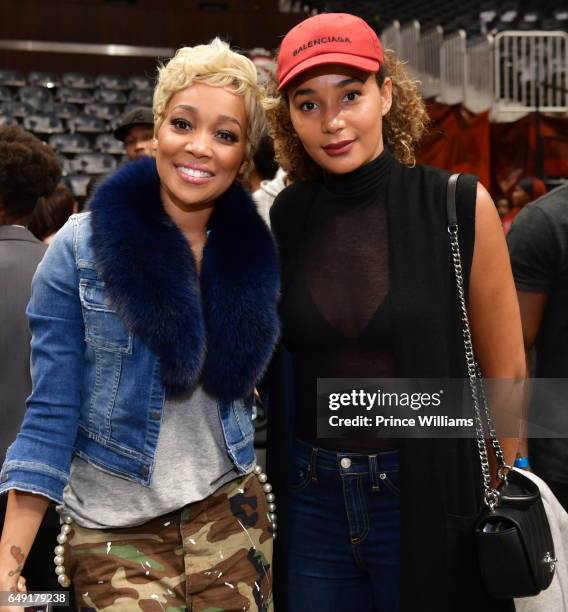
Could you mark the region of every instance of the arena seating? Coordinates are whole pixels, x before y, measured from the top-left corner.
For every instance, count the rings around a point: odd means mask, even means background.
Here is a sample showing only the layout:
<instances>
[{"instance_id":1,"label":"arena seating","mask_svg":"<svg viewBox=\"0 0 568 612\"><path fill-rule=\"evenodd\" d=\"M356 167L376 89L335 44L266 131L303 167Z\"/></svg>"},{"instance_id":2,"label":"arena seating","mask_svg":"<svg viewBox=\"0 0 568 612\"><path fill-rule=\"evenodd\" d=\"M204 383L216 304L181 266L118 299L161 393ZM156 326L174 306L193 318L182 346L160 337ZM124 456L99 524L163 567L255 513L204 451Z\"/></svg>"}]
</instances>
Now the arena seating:
<instances>
[{"instance_id":1,"label":"arena seating","mask_svg":"<svg viewBox=\"0 0 568 612\"><path fill-rule=\"evenodd\" d=\"M350 11L360 15L381 32L383 43L408 63L409 70L421 83L423 96L447 104L461 104L474 113L491 110L493 121L508 121L536 109L548 112L563 112L568 106L565 60L568 47L568 9L561 6L558 0L507 0L500 5L493 0L474 0L465 6L450 0L433 0L429 3L413 0L401 4L398 0L320 1L294 3L297 10L313 13L319 11ZM113 169L124 157L123 145L112 137L113 128L122 113L139 106L152 106L153 81L143 76L121 77L113 74L61 73L36 71L26 74L16 70L0 70L0 125L20 124L50 144L60 155L65 176L78 197L85 197L90 179ZM273 60L269 51L253 49L250 53L257 65L269 72L273 71ZM511 33L527 37L518 44ZM525 86L528 78L536 87ZM541 75L540 79L533 78L533 73Z\"/></svg>"},{"instance_id":2,"label":"arena seating","mask_svg":"<svg viewBox=\"0 0 568 612\"><path fill-rule=\"evenodd\" d=\"M90 182L115 169L124 157L124 146L111 135L115 124L122 113L136 106L152 106L153 81L140 75L127 78L108 74L94 75L78 73L59 74L50 72L36 71L26 74L12 70L0 70L0 125L19 124L45 141L56 150L60 158L64 177L78 198L85 198Z\"/></svg>"},{"instance_id":3,"label":"arena seating","mask_svg":"<svg viewBox=\"0 0 568 612\"><path fill-rule=\"evenodd\" d=\"M512 29L531 30L559 30L566 31L568 24L568 8L559 0L531 0L509 1L500 4L494 0L472 0L466 4L447 0L435 0L425 3L420 0L409 0L403 3L398 0L383 0L379 3L374 0L299 0L290 4L292 10L307 12L350 12L361 16L371 23L380 31L387 27L396 19L401 25L413 20L419 21L424 29L440 25L448 32L463 28L470 36Z\"/></svg>"}]
</instances>

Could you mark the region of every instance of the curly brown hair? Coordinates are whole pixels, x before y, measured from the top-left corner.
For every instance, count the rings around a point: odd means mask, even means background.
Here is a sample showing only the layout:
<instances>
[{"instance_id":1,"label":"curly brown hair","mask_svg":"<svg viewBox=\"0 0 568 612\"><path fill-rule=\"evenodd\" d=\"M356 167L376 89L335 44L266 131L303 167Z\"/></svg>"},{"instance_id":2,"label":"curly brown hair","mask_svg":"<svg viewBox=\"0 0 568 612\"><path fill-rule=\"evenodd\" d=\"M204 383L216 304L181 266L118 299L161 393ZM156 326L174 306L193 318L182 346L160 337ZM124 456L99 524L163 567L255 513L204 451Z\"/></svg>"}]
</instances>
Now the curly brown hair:
<instances>
[{"instance_id":1,"label":"curly brown hair","mask_svg":"<svg viewBox=\"0 0 568 612\"><path fill-rule=\"evenodd\" d=\"M376 74L378 86L382 87L386 79L390 78L393 84L392 105L390 110L383 120L383 134L384 142L398 161L406 165L414 165L416 161L414 150L427 128L429 121L425 105L418 88L419 82L411 78L402 62L396 56L392 50L386 50L384 63ZM278 94L275 82L270 87L271 96L267 103L267 112L268 132L273 139L277 159L292 181L316 179L321 175L322 170L307 154L292 125L286 93Z\"/></svg>"},{"instance_id":2,"label":"curly brown hair","mask_svg":"<svg viewBox=\"0 0 568 612\"><path fill-rule=\"evenodd\" d=\"M52 194L38 199L28 226L29 231L35 235L39 240L43 240L56 233L66 222L69 217L75 210L77 203L71 190L64 184L60 183L56 187Z\"/></svg>"},{"instance_id":3,"label":"curly brown hair","mask_svg":"<svg viewBox=\"0 0 568 612\"><path fill-rule=\"evenodd\" d=\"M49 195L53 192L61 177L61 168L55 152L46 144L19 126L0 127L0 213L4 223L12 223L16 221L26 220L33 211L38 198Z\"/></svg>"}]
</instances>

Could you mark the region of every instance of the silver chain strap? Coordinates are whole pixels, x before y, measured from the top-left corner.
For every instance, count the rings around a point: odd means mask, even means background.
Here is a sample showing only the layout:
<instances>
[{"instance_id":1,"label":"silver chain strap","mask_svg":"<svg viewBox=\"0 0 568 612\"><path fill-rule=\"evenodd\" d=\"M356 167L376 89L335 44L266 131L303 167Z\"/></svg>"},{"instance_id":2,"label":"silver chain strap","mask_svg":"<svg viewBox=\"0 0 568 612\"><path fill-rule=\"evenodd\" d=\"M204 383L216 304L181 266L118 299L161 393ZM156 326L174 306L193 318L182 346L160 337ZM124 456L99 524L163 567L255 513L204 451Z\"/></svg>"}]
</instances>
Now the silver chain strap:
<instances>
[{"instance_id":1,"label":"silver chain strap","mask_svg":"<svg viewBox=\"0 0 568 612\"><path fill-rule=\"evenodd\" d=\"M491 439L499 465L498 474L501 479L505 481L507 471L511 469L505 461L501 446L495 432L485 393L483 387L481 370L475 360L466 303L458 235L458 227L457 223L448 227L452 259L456 282L461 314L462 328L469 382L474 408L474 416L477 438L477 443L481 464L484 487L484 502L490 509L494 508L498 501L499 494L497 490L492 488L490 468L485 441L486 430L488 435ZM482 415L480 408L480 402L484 408L484 414Z\"/></svg>"}]
</instances>

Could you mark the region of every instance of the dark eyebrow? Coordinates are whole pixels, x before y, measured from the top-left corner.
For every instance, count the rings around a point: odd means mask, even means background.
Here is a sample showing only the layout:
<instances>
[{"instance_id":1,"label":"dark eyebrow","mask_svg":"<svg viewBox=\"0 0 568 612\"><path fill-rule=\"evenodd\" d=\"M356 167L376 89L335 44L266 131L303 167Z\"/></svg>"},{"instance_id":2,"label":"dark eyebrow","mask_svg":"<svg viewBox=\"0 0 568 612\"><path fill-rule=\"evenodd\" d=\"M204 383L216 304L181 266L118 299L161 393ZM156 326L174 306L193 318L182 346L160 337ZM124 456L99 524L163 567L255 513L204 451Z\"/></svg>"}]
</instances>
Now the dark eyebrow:
<instances>
[{"instance_id":1,"label":"dark eyebrow","mask_svg":"<svg viewBox=\"0 0 568 612\"><path fill-rule=\"evenodd\" d=\"M339 88L347 86L352 84L355 83L363 84L365 82L364 81L358 78L352 77L354 78L351 78L345 79L336 84L336 87Z\"/></svg>"},{"instance_id":2,"label":"dark eyebrow","mask_svg":"<svg viewBox=\"0 0 568 612\"><path fill-rule=\"evenodd\" d=\"M349 78L341 80L334 86L338 89L348 86L354 83L364 84L361 79L353 77L354 78ZM293 99L298 96L307 95L313 95L316 93L315 90L308 88L299 89L293 94Z\"/></svg>"},{"instance_id":3,"label":"dark eyebrow","mask_svg":"<svg viewBox=\"0 0 568 612\"><path fill-rule=\"evenodd\" d=\"M242 131L242 127L239 121L235 118L231 116L225 115L218 115L218 122L231 122L236 124ZM184 104L180 104L175 107L177 110L177 108L191 112L195 114L200 114L197 108L193 106Z\"/></svg>"},{"instance_id":4,"label":"dark eyebrow","mask_svg":"<svg viewBox=\"0 0 568 612\"><path fill-rule=\"evenodd\" d=\"M308 95L312 95L316 92L314 90L309 88L305 88L305 89L297 89L293 96L293 99L297 97L297 96Z\"/></svg>"}]
</instances>

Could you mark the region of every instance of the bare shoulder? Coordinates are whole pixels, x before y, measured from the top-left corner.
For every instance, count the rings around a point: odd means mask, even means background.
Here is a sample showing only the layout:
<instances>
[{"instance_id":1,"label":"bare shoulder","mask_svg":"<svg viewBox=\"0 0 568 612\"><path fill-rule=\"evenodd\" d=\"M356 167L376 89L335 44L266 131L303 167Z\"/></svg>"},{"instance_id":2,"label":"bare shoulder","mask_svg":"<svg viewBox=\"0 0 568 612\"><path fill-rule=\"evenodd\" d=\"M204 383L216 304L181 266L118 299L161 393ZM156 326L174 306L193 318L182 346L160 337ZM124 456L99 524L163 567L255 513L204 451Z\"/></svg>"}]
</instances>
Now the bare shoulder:
<instances>
[{"instance_id":1,"label":"bare shoulder","mask_svg":"<svg viewBox=\"0 0 568 612\"><path fill-rule=\"evenodd\" d=\"M507 246L500 219L490 195L478 182L475 218L476 222L474 250L472 266L470 277L469 310L475 351L485 376L500 378L513 378L524 375L524 356L519 308L511 268Z\"/></svg>"},{"instance_id":2,"label":"bare shoulder","mask_svg":"<svg viewBox=\"0 0 568 612\"><path fill-rule=\"evenodd\" d=\"M504 244L505 240L501 222L494 203L490 194L479 181L477 185L476 206L476 242L478 236L482 238L488 233L494 233Z\"/></svg>"}]
</instances>

